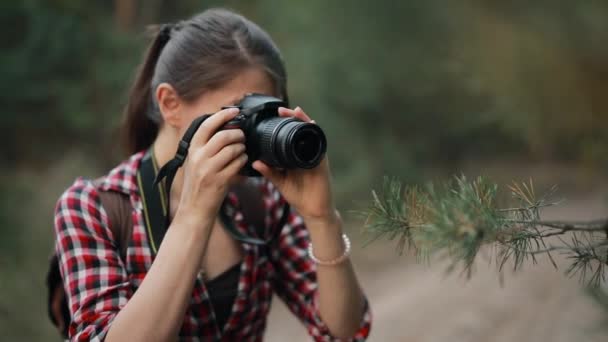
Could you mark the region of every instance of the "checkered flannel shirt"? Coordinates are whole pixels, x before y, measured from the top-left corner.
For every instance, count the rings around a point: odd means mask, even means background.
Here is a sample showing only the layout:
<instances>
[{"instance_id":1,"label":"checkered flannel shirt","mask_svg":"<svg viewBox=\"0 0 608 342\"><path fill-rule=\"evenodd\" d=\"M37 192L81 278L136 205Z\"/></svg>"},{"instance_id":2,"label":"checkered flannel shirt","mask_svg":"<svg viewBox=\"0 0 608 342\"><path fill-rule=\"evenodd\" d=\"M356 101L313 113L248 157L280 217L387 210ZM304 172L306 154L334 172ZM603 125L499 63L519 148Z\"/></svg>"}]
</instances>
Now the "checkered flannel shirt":
<instances>
[{"instance_id":1,"label":"checkered flannel shirt","mask_svg":"<svg viewBox=\"0 0 608 342\"><path fill-rule=\"evenodd\" d=\"M141 284L154 259L146 233L144 219L142 215L142 200L136 184L136 173L143 156L142 152L134 155L114 169L99 182L92 182L81 178L65 191L57 203L55 215L56 250L60 262L60 268L72 318L68 333L73 341L103 341L116 315ZM261 180L259 184L267 210L266 221L271 229L281 229L280 234L272 245L267 247L243 244L244 258L241 264L238 291L229 317L223 328L217 325L205 285L200 276L196 279L191 297L179 335L180 340L262 341L273 292L277 294L305 326L311 337L316 341L336 341L320 317L316 304L317 296L316 267L307 256L306 249L309 243L309 234L301 218L294 212L290 213L285 227L272 227L282 216L284 200L270 182ZM127 249L126 260L122 260L109 226L108 216L101 204L98 193L101 189L121 192L128 195L133 208L133 232ZM232 212L237 228L252 236L257 236L256 228L245 223L235 195L230 193L228 197L228 210ZM366 300L366 311L359 330L351 341L364 341L369 333L371 322L371 313Z\"/></svg>"}]
</instances>

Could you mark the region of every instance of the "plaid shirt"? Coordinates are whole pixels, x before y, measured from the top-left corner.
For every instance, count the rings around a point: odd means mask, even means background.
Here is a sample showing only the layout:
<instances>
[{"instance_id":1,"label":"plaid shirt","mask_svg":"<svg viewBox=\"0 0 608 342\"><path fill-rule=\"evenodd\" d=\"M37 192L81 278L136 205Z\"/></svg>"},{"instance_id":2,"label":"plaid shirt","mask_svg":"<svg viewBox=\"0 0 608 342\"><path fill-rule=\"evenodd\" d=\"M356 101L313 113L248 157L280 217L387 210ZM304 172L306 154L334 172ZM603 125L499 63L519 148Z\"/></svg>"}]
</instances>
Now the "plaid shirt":
<instances>
[{"instance_id":1,"label":"plaid shirt","mask_svg":"<svg viewBox=\"0 0 608 342\"><path fill-rule=\"evenodd\" d=\"M80 178L64 192L57 204L55 215L56 248L72 319L69 334L72 340L85 341L103 341L114 318L141 284L154 259L146 233L144 219L142 215L142 202L136 181L136 175L143 153L138 153L114 169L99 182L94 183ZM262 341L273 292L277 294L306 327L311 337L316 341L335 341L320 317L316 306L317 288L315 264L307 257L306 249L309 243L309 235L300 216L292 212L274 244L268 247L243 244L244 257L240 267L240 276L237 295L233 304L232 311L224 327L217 326L205 285L200 276L196 279L188 308L179 335L181 340ZM127 249L126 260L122 260L109 226L108 216L101 205L98 190L110 190L128 194L132 205L133 232ZM282 215L284 200L269 181L259 180L266 208L266 221L272 228ZM255 227L245 224L235 194L229 193L228 210L232 210L237 228L252 236L256 235ZM366 312L353 341L365 340L370 330L371 314L366 301Z\"/></svg>"}]
</instances>

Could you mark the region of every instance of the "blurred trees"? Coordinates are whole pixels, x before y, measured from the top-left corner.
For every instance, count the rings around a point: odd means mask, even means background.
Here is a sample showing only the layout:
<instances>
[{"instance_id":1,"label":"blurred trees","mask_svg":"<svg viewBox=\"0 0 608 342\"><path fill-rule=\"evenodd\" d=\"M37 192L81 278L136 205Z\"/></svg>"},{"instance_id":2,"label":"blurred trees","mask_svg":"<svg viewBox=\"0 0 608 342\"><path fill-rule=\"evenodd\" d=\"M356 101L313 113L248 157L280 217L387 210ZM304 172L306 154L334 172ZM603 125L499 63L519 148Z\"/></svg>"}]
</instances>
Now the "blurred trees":
<instances>
[{"instance_id":1,"label":"blurred trees","mask_svg":"<svg viewBox=\"0 0 608 342\"><path fill-rule=\"evenodd\" d=\"M602 131L608 120L606 94L608 90L608 25L605 20L608 4L600 2L541 1L531 5L527 2L469 1L448 4L437 0L421 2L370 2L358 0L344 4L315 0L296 5L275 0L239 1L181 1L93 1L85 3L72 0L32 1L2 3L3 24L7 26L0 63L3 78L1 95L4 111L0 118L1 127L10 127L1 157L4 161L39 160L38 145L57 153L78 140L80 148L97 148L117 125L126 90L144 46L143 29L146 24L182 19L209 6L223 5L240 11L267 29L276 39L284 53L290 75L290 87L295 104L303 106L330 131L335 168L347 173L356 165L366 168L363 179L385 173L412 173L415 164L442 162L452 165L463 159L512 156L605 163L608 142ZM101 144L116 158L115 141ZM358 151L354 154L341 154L342 150Z\"/></svg>"},{"instance_id":2,"label":"blurred trees","mask_svg":"<svg viewBox=\"0 0 608 342\"><path fill-rule=\"evenodd\" d=\"M73 146L93 150L106 146L110 137L109 128L115 123L124 99L124 88L139 54L141 44L131 35L123 35L115 28L106 8L100 2L58 1L25 1L21 2L5 2L1 5L2 21L8 28L2 31L7 37L3 41L3 52L0 56L0 73L2 77L0 99L3 105L3 112L0 119L4 134L3 152L0 156L2 164L20 162L47 163L53 159L53 155Z\"/></svg>"}]
</instances>

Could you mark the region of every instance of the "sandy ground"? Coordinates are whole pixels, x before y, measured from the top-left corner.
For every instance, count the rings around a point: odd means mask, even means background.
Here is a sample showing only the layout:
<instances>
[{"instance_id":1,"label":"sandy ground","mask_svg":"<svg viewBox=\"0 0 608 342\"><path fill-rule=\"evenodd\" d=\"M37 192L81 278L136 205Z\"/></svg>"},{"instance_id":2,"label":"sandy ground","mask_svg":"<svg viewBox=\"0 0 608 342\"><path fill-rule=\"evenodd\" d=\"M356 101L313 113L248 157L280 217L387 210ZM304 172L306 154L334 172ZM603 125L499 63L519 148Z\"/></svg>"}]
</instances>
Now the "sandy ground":
<instances>
[{"instance_id":1,"label":"sandy ground","mask_svg":"<svg viewBox=\"0 0 608 342\"><path fill-rule=\"evenodd\" d=\"M394 249L394 244L384 241L379 241L363 249L360 242L354 245L355 252L353 258L360 280L372 306L374 319L369 341L410 341L421 342L444 341L510 341L608 341L608 330L605 317L589 297L583 293L577 279L567 279L562 273L566 264L562 259L557 262L562 266L557 272L546 259L537 265L528 264L523 270L516 273L506 272L504 284L500 283L494 266L482 261L478 263L475 273L470 281L456 273L445 275L445 264L433 262L431 266L417 265L412 257L398 256ZM596 195L578 196L582 199L571 198L559 208L550 208L545 212L546 218L588 219L608 216L608 203L604 192L597 191ZM275 298L266 335L266 341L309 341L310 339L301 325L279 300Z\"/></svg>"}]
</instances>

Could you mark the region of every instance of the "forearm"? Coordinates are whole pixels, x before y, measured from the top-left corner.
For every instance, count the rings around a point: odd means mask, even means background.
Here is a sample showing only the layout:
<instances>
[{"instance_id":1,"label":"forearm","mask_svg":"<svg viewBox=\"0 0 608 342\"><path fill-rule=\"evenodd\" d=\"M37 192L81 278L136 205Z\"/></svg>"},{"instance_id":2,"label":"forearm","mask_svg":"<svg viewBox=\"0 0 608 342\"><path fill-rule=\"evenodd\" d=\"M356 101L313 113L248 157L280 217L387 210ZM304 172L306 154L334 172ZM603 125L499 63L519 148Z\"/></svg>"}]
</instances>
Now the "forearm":
<instances>
[{"instance_id":1,"label":"forearm","mask_svg":"<svg viewBox=\"0 0 608 342\"><path fill-rule=\"evenodd\" d=\"M351 263L349 259L337 265L331 266L318 265L317 270L318 292L318 303L321 317L334 336L345 338L352 337L359 327L364 313L364 297ZM342 238L342 223L339 218L332 222L320 221L312 221L306 222L310 234L315 256L321 260L332 260L340 256L344 251L345 247Z\"/></svg>"},{"instance_id":2,"label":"forearm","mask_svg":"<svg viewBox=\"0 0 608 342\"><path fill-rule=\"evenodd\" d=\"M194 283L199 270L200 261L206 247L212 223L208 223L205 228L193 227L191 222L174 222L167 231L156 257L143 282L124 308L116 315L105 341L161 341L176 340L192 293Z\"/></svg>"}]
</instances>

